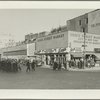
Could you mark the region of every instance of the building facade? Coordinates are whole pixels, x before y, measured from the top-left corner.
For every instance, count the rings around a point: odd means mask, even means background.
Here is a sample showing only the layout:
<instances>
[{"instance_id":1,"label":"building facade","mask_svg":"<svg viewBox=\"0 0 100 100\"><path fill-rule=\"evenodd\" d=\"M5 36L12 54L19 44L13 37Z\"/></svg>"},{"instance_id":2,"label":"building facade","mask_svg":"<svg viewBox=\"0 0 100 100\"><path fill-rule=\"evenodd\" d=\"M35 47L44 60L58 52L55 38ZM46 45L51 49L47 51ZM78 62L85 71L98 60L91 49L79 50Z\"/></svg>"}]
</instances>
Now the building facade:
<instances>
[{"instance_id":1,"label":"building facade","mask_svg":"<svg viewBox=\"0 0 100 100\"><path fill-rule=\"evenodd\" d=\"M83 32L69 31L64 31L66 32L62 32L57 34L48 35L44 37L38 38L36 42L36 50L38 51L43 50L47 50L47 51L51 49L57 49L66 48L70 47L73 52L73 49L77 51L76 52L82 51L83 47L82 45L84 45L84 34ZM89 33L86 34L86 40L85 38L86 42L86 51L89 52L95 52L95 50L93 49L100 48L100 35Z\"/></svg>"},{"instance_id":2,"label":"building facade","mask_svg":"<svg viewBox=\"0 0 100 100\"><path fill-rule=\"evenodd\" d=\"M80 16L67 21L67 26L68 30L72 31L83 32L87 32L88 34L88 14L85 14Z\"/></svg>"},{"instance_id":3,"label":"building facade","mask_svg":"<svg viewBox=\"0 0 100 100\"><path fill-rule=\"evenodd\" d=\"M68 37L67 33L68 35L67 30L66 32L62 32L57 34L48 35L44 37L38 38L36 42L36 49L37 51L42 50L46 50L60 48L66 48L68 44L66 43L68 43L67 39L68 41Z\"/></svg>"},{"instance_id":4,"label":"building facade","mask_svg":"<svg viewBox=\"0 0 100 100\"><path fill-rule=\"evenodd\" d=\"M92 11L83 15L77 17L69 20L67 22L67 27L69 31L73 31L82 32L90 33L99 35L100 33L100 9L99 9Z\"/></svg>"},{"instance_id":5,"label":"building facade","mask_svg":"<svg viewBox=\"0 0 100 100\"><path fill-rule=\"evenodd\" d=\"M35 49L35 43L33 42L34 43L24 44L21 45L10 47L0 49L0 52L1 58L9 58L20 59L24 58L24 59L28 57L34 57L35 53L34 55Z\"/></svg>"},{"instance_id":6,"label":"building facade","mask_svg":"<svg viewBox=\"0 0 100 100\"><path fill-rule=\"evenodd\" d=\"M85 38L86 38L86 34L91 34L96 35L94 37L94 41L98 43L99 45L99 42L98 42L100 38L99 39L100 31L100 9L99 9L92 11L88 13L82 15L74 18L67 21L67 27L69 31L82 32L84 33L84 42L85 44L87 41ZM93 43L96 45L95 48L94 48L92 44L91 47L89 45L90 49L92 46L94 49L94 52L98 52L99 57L100 59L100 53L99 55L100 51L100 47L98 46L97 45L98 44ZM93 37L92 36L90 40L92 40ZM85 47L87 50L87 45ZM95 40L96 39L98 40Z\"/></svg>"},{"instance_id":7,"label":"building facade","mask_svg":"<svg viewBox=\"0 0 100 100\"><path fill-rule=\"evenodd\" d=\"M49 32L43 31L44 32L34 33L36 34L31 33L27 35L25 35L25 42L28 43L34 42L37 38L42 37L43 37L48 34L49 34Z\"/></svg>"},{"instance_id":8,"label":"building facade","mask_svg":"<svg viewBox=\"0 0 100 100\"><path fill-rule=\"evenodd\" d=\"M8 47L0 49L1 58L15 58L13 59L23 58L27 57L27 45L26 44L18 46Z\"/></svg>"},{"instance_id":9,"label":"building facade","mask_svg":"<svg viewBox=\"0 0 100 100\"><path fill-rule=\"evenodd\" d=\"M65 61L64 59L69 60L71 59L71 55L72 56L75 58L81 58L83 57L84 49L83 44L84 46L84 34L83 32L69 31L64 31L66 32L61 32L57 34L48 35L44 37L38 38L36 42L36 51L41 55L45 55L48 60L48 55L51 59L55 60L53 59L59 59L59 60L61 63ZM90 56L92 55L96 57L96 58L100 58L100 50L99 52L100 44L100 35L87 33L86 36L86 43L85 54L86 56Z\"/></svg>"},{"instance_id":10,"label":"building facade","mask_svg":"<svg viewBox=\"0 0 100 100\"><path fill-rule=\"evenodd\" d=\"M29 33L31 34L25 35L25 40L27 43L36 39L37 37L38 39L38 33L32 34L34 33Z\"/></svg>"},{"instance_id":11,"label":"building facade","mask_svg":"<svg viewBox=\"0 0 100 100\"><path fill-rule=\"evenodd\" d=\"M88 23L88 33L91 33L100 35L100 9L98 9L93 11L89 13L88 14L88 20L89 18Z\"/></svg>"}]
</instances>

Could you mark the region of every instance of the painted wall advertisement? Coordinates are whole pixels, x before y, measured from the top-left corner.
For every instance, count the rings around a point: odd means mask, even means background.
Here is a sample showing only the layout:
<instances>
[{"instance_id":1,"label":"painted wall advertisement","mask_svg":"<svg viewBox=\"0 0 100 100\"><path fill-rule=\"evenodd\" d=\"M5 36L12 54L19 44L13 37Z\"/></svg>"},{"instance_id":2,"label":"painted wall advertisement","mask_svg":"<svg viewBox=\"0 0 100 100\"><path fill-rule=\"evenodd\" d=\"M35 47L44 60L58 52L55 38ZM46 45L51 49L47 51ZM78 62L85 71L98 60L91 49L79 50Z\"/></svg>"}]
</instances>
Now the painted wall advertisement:
<instances>
[{"instance_id":1,"label":"painted wall advertisement","mask_svg":"<svg viewBox=\"0 0 100 100\"><path fill-rule=\"evenodd\" d=\"M67 32L57 33L59 34L48 35L44 37L40 38L37 39L36 45L36 49L37 51L42 50L55 49L59 48L63 48L67 47L68 41L68 32L66 31Z\"/></svg>"},{"instance_id":2,"label":"painted wall advertisement","mask_svg":"<svg viewBox=\"0 0 100 100\"><path fill-rule=\"evenodd\" d=\"M78 51L81 51L82 53L84 42L84 33L79 32L75 32L69 31L68 34L68 41L72 50L75 51L76 49L76 53ZM86 51L94 51L95 48L100 48L100 35L90 34L91 33L86 33L85 38L85 45Z\"/></svg>"}]
</instances>

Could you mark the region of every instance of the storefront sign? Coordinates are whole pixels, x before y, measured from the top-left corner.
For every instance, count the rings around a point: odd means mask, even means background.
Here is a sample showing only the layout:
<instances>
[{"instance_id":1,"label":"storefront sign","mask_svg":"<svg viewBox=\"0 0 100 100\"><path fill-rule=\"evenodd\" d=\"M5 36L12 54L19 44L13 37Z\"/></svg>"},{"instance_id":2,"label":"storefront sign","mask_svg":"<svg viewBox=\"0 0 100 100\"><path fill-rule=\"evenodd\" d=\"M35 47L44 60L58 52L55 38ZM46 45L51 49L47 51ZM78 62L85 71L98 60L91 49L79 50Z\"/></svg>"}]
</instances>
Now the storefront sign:
<instances>
[{"instance_id":1,"label":"storefront sign","mask_svg":"<svg viewBox=\"0 0 100 100\"><path fill-rule=\"evenodd\" d=\"M38 38L36 42L36 49L37 51L42 50L56 49L59 48L66 48L68 45L68 31L66 31L64 32L58 33L50 35L48 35L44 37Z\"/></svg>"},{"instance_id":2,"label":"storefront sign","mask_svg":"<svg viewBox=\"0 0 100 100\"><path fill-rule=\"evenodd\" d=\"M69 31L65 31L67 32L63 32L58 34L53 35L49 35L45 37L41 38L38 39L36 43L36 49L37 51L42 50L54 49L61 48L68 48L69 45L69 49L70 48L72 49L68 51L79 52L83 52L84 38L84 33L80 32ZM94 48L100 48L100 35L90 34L91 33L86 33L85 38L85 45L86 51L94 51Z\"/></svg>"},{"instance_id":3,"label":"storefront sign","mask_svg":"<svg viewBox=\"0 0 100 100\"><path fill-rule=\"evenodd\" d=\"M52 36L48 36L43 38L39 38L37 41L37 42L46 41L54 39L63 38L64 36L64 34L57 34L59 35Z\"/></svg>"},{"instance_id":4,"label":"storefront sign","mask_svg":"<svg viewBox=\"0 0 100 100\"><path fill-rule=\"evenodd\" d=\"M84 33L79 32L75 32L69 31L68 34L69 32L68 42L71 43L71 48L73 49L74 48L79 48L81 51L82 46L83 48L84 42ZM90 34L91 33L86 33L85 38L85 45L86 51L94 51L94 48L99 48L100 46L100 35ZM77 49L76 49L76 51L80 51Z\"/></svg>"}]
</instances>

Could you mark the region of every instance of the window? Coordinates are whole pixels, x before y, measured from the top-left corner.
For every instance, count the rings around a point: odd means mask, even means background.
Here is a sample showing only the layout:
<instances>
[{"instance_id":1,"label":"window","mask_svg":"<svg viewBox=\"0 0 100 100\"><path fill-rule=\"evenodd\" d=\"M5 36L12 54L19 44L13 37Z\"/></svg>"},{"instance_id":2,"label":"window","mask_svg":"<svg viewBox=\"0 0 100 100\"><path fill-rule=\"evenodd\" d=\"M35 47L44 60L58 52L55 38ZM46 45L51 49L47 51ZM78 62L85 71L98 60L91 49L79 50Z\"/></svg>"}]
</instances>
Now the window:
<instances>
[{"instance_id":1,"label":"window","mask_svg":"<svg viewBox=\"0 0 100 100\"><path fill-rule=\"evenodd\" d=\"M86 24L88 24L88 18L86 18L85 21Z\"/></svg>"},{"instance_id":2,"label":"window","mask_svg":"<svg viewBox=\"0 0 100 100\"><path fill-rule=\"evenodd\" d=\"M79 25L81 25L81 20L79 20Z\"/></svg>"},{"instance_id":3,"label":"window","mask_svg":"<svg viewBox=\"0 0 100 100\"><path fill-rule=\"evenodd\" d=\"M85 32L85 28L82 28L82 32Z\"/></svg>"}]
</instances>

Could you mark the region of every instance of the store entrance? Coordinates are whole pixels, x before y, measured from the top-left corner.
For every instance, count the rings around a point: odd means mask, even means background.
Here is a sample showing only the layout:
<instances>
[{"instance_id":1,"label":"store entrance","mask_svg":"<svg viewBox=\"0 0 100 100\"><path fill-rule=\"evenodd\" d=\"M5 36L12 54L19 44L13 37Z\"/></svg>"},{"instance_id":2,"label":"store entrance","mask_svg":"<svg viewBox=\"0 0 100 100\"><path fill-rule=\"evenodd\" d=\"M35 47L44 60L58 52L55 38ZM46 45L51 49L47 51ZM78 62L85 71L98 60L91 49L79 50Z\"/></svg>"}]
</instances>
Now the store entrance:
<instances>
[{"instance_id":1,"label":"store entrance","mask_svg":"<svg viewBox=\"0 0 100 100\"><path fill-rule=\"evenodd\" d=\"M60 54L59 57L59 63L64 64L66 62L66 58L65 54Z\"/></svg>"},{"instance_id":2,"label":"store entrance","mask_svg":"<svg viewBox=\"0 0 100 100\"><path fill-rule=\"evenodd\" d=\"M54 55L52 53L50 56L50 65L53 65L54 61Z\"/></svg>"},{"instance_id":3,"label":"store entrance","mask_svg":"<svg viewBox=\"0 0 100 100\"><path fill-rule=\"evenodd\" d=\"M62 65L66 63L66 54L49 54L44 56L47 58L45 59L46 63L46 65L53 65L55 60L57 63Z\"/></svg>"}]
</instances>

